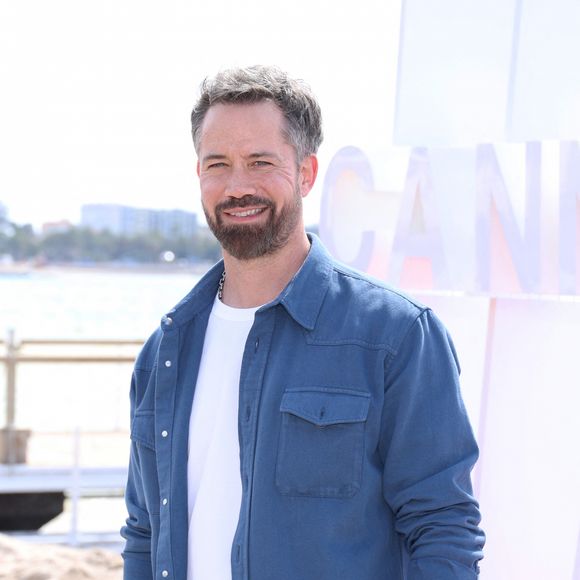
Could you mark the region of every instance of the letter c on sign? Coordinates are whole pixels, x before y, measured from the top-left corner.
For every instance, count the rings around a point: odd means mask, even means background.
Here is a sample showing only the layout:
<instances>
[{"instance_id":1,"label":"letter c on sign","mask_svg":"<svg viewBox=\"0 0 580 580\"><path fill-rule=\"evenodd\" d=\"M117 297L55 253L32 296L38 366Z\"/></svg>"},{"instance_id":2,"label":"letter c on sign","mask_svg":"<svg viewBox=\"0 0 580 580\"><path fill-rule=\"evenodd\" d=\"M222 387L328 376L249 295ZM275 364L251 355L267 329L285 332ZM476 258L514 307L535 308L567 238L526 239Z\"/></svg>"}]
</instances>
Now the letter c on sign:
<instances>
[{"instance_id":1,"label":"letter c on sign","mask_svg":"<svg viewBox=\"0 0 580 580\"><path fill-rule=\"evenodd\" d=\"M338 188L347 175L356 175L357 181L360 185L360 193L372 192L374 188L374 182L371 166L368 159L362 150L352 146L348 146L339 150L332 159L325 176L322 195L320 221L320 236L330 251L336 258L341 259L335 240L341 233L336 231L337 227L333 220L333 213L338 199L337 192ZM349 261L342 259L344 263L363 271L367 269L370 263L373 251L375 235L373 231L361 231L359 248L355 258ZM348 212L348 207L344 207L344 211ZM352 201L357 204L357 199Z\"/></svg>"}]
</instances>

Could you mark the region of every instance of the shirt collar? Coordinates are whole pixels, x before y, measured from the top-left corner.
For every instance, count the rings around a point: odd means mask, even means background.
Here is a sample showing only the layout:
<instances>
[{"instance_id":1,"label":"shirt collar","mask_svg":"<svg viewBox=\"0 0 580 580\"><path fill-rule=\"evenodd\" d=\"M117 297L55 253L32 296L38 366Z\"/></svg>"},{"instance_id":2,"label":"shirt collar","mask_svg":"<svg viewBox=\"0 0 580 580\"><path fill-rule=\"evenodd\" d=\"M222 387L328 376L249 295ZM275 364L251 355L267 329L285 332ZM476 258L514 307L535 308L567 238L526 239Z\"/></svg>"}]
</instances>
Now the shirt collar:
<instances>
[{"instance_id":1,"label":"shirt collar","mask_svg":"<svg viewBox=\"0 0 580 580\"><path fill-rule=\"evenodd\" d=\"M308 237L311 243L311 247L305 262L276 299L261 309L262 310L279 303L282 304L295 321L308 330L313 330L325 296L328 289L332 266L332 259L320 240L316 235L309 233Z\"/></svg>"},{"instance_id":2,"label":"shirt collar","mask_svg":"<svg viewBox=\"0 0 580 580\"><path fill-rule=\"evenodd\" d=\"M315 325L323 300L328 288L332 267L332 258L316 235L308 233L308 237L311 243L310 251L301 267L277 298L260 308L258 312L264 311L278 304L282 305L297 323L309 330L314 329ZM224 268L223 259L208 271L185 298L162 319L162 327L167 328L174 325L179 326L196 316L201 311L211 306L214 301L220 277Z\"/></svg>"}]
</instances>

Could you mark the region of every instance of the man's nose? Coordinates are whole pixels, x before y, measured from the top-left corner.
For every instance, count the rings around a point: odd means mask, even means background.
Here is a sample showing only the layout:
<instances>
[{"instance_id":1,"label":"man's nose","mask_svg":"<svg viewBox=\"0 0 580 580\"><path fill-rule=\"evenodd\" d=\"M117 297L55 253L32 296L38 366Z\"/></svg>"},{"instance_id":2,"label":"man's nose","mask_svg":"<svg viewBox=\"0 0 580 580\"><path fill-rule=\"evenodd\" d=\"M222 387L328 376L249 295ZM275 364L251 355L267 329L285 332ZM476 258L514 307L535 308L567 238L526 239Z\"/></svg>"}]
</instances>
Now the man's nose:
<instances>
[{"instance_id":1,"label":"man's nose","mask_svg":"<svg viewBox=\"0 0 580 580\"><path fill-rule=\"evenodd\" d=\"M243 169L237 168L233 168L230 173L225 192L229 197L241 198L247 195L254 195L258 192L255 184L248 172Z\"/></svg>"}]
</instances>

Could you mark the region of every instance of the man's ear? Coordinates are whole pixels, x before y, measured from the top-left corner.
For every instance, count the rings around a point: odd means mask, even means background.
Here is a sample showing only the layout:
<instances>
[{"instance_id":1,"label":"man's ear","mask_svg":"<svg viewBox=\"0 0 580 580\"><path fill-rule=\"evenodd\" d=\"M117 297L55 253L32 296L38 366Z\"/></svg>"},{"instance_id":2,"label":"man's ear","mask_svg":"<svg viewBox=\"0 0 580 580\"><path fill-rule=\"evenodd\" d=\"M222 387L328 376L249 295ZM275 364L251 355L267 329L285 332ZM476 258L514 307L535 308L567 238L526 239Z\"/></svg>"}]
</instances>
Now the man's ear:
<instances>
[{"instance_id":1,"label":"man's ear","mask_svg":"<svg viewBox=\"0 0 580 580\"><path fill-rule=\"evenodd\" d=\"M302 197L306 197L311 190L315 183L318 171L318 161L316 156L313 154L306 157L301 163L299 169L299 184Z\"/></svg>"}]
</instances>

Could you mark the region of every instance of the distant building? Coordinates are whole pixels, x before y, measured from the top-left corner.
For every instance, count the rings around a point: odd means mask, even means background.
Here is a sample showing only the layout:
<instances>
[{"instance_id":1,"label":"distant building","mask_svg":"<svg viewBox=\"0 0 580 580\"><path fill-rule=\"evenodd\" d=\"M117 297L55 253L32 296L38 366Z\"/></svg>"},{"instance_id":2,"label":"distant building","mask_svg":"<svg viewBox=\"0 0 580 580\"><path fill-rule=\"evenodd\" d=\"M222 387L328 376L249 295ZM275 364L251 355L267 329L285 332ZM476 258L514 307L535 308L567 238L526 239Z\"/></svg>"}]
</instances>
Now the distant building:
<instances>
[{"instance_id":1,"label":"distant building","mask_svg":"<svg viewBox=\"0 0 580 580\"><path fill-rule=\"evenodd\" d=\"M197 214L180 210L157 210L131 207L114 204L88 204L81 207L81 226L89 228L95 231L108 231L114 234L130 237L149 234L158 234L165 238L190 237L198 230Z\"/></svg>"},{"instance_id":2,"label":"distant building","mask_svg":"<svg viewBox=\"0 0 580 580\"><path fill-rule=\"evenodd\" d=\"M43 235L46 235L58 233L63 233L68 231L74 226L67 220L61 220L57 221L51 222L46 222L42 224L41 229Z\"/></svg>"}]
</instances>

